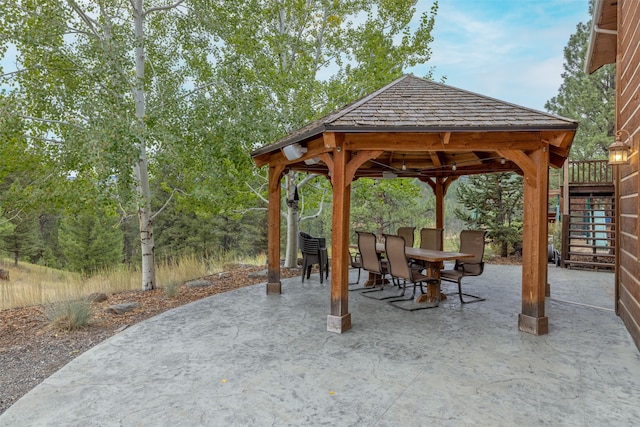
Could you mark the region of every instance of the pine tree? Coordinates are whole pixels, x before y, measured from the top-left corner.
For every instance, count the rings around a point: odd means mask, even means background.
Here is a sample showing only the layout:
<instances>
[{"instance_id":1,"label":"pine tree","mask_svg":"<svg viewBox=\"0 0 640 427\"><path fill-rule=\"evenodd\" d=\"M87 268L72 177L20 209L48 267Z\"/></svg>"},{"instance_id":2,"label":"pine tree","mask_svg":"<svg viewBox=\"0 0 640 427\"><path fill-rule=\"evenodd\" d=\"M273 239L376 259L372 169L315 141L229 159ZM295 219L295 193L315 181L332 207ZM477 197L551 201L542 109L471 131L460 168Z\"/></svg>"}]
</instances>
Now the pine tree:
<instances>
[{"instance_id":1,"label":"pine tree","mask_svg":"<svg viewBox=\"0 0 640 427\"><path fill-rule=\"evenodd\" d=\"M458 201L463 205L464 209L459 208L454 211L455 215L472 228L487 230L487 236L499 249L502 257L507 257L509 247L516 248L522 240L523 188L522 177L512 173L500 173L498 174L476 175L470 177L466 180L460 182L456 189Z\"/></svg>"},{"instance_id":2,"label":"pine tree","mask_svg":"<svg viewBox=\"0 0 640 427\"><path fill-rule=\"evenodd\" d=\"M567 45L564 50L565 62L562 76L564 80L557 95L545 104L546 109L555 114L576 120L580 123L571 149L570 158L577 160L586 160L600 158L606 158L608 146L613 142L615 126L614 114L615 100L615 64L605 65L590 76L584 72L585 59L587 55L588 39L591 23L586 24L580 23L577 27L576 33L571 36Z\"/></svg>"},{"instance_id":3,"label":"pine tree","mask_svg":"<svg viewBox=\"0 0 640 427\"><path fill-rule=\"evenodd\" d=\"M41 250L41 240L38 231L38 225L36 220L32 217L25 215L17 215L10 221L11 225L3 227L5 230L2 236L1 249L11 255L14 261L14 265L17 266L20 260L38 254Z\"/></svg>"},{"instance_id":4,"label":"pine tree","mask_svg":"<svg viewBox=\"0 0 640 427\"><path fill-rule=\"evenodd\" d=\"M66 259L68 269L88 273L110 266L121 263L123 258L123 238L121 230L117 226L117 221L113 218L103 214L82 213L77 215L64 217L59 234L59 241Z\"/></svg>"}]
</instances>

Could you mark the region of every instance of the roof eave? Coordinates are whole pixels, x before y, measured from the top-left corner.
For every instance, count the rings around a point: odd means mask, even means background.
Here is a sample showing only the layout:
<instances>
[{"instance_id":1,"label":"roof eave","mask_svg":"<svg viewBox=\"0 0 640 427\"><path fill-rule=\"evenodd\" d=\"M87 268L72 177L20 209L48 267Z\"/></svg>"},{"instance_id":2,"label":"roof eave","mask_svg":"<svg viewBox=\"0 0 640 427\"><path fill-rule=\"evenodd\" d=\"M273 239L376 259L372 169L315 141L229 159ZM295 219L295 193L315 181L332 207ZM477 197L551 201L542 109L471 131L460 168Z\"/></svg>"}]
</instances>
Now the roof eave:
<instances>
[{"instance_id":1,"label":"roof eave","mask_svg":"<svg viewBox=\"0 0 640 427\"><path fill-rule=\"evenodd\" d=\"M584 72L588 74L593 73L603 66L609 64L616 62L617 32L617 21L609 19L610 22L604 23L604 14L606 13L610 16L617 17L617 3L611 2L605 4L606 0L596 0L594 7L590 32L587 49L587 55L585 59Z\"/></svg>"}]
</instances>

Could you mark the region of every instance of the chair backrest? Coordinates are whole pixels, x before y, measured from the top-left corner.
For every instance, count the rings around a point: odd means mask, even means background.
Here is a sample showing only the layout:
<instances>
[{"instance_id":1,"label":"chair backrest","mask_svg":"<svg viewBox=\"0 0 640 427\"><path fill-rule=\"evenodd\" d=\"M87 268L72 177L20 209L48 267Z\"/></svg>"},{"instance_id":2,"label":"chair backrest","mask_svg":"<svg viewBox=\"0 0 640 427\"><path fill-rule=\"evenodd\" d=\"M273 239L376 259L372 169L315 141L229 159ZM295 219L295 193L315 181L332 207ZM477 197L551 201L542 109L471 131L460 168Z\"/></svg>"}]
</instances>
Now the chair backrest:
<instances>
[{"instance_id":1,"label":"chair backrest","mask_svg":"<svg viewBox=\"0 0 640 427\"><path fill-rule=\"evenodd\" d=\"M381 273L380 259L376 249L376 237L373 233L357 231L358 239L358 246L361 258L362 268L375 273Z\"/></svg>"},{"instance_id":2,"label":"chair backrest","mask_svg":"<svg viewBox=\"0 0 640 427\"><path fill-rule=\"evenodd\" d=\"M412 247L414 243L414 235L415 227L399 227L398 230L397 235L403 237L407 246Z\"/></svg>"},{"instance_id":3,"label":"chair backrest","mask_svg":"<svg viewBox=\"0 0 640 427\"><path fill-rule=\"evenodd\" d=\"M442 250L443 246L443 228L422 228L420 232L421 239L420 244L420 248L424 249L437 250Z\"/></svg>"},{"instance_id":4,"label":"chair backrest","mask_svg":"<svg viewBox=\"0 0 640 427\"><path fill-rule=\"evenodd\" d=\"M390 235L385 235L385 251L387 259L389 263L389 271L392 276L408 280L411 280L411 273L406 255L406 244L405 240L402 236Z\"/></svg>"},{"instance_id":5,"label":"chair backrest","mask_svg":"<svg viewBox=\"0 0 640 427\"><path fill-rule=\"evenodd\" d=\"M470 275L475 274L481 274L483 269L483 264L482 260L485 248L485 237L486 231L480 230L463 230L460 234L460 252L464 253L473 254L473 258L460 259L456 264L464 264L465 273Z\"/></svg>"},{"instance_id":6,"label":"chair backrest","mask_svg":"<svg viewBox=\"0 0 640 427\"><path fill-rule=\"evenodd\" d=\"M323 246L321 240L325 239L316 238L304 232L300 232L298 238L298 244L299 248L303 254L318 255L322 246Z\"/></svg>"}]
</instances>

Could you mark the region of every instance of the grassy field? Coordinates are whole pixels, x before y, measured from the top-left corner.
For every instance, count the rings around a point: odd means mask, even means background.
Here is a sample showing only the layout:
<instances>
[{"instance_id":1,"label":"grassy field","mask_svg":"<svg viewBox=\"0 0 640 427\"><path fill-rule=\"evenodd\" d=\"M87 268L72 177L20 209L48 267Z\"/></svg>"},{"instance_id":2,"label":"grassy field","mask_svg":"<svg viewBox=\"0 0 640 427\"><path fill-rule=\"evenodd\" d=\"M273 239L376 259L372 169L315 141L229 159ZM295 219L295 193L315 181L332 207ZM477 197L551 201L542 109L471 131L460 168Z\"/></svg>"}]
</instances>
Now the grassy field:
<instances>
[{"instance_id":1,"label":"grassy field","mask_svg":"<svg viewBox=\"0 0 640 427\"><path fill-rule=\"evenodd\" d=\"M122 266L99 272L90 277L86 277L76 273L58 270L22 262L16 268L11 260L0 260L0 268L10 271L10 281L0 281L0 310L19 307L79 299L96 292L108 293L141 289L141 275L139 269ZM186 257L174 262L158 262L156 271L157 287L162 288L171 287L186 281L213 274L224 270L225 264L242 262L246 264L259 265L265 265L265 256L249 259L236 260L223 257L217 259L204 261L195 257Z\"/></svg>"}]
</instances>

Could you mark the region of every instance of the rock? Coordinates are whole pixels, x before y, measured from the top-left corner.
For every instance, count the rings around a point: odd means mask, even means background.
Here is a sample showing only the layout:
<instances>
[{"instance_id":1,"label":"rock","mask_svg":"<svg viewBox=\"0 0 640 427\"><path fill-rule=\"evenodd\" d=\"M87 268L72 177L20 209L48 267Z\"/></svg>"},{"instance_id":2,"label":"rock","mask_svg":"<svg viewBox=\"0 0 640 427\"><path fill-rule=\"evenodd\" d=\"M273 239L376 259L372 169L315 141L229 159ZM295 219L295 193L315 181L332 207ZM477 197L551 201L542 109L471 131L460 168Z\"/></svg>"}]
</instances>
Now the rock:
<instances>
[{"instance_id":1,"label":"rock","mask_svg":"<svg viewBox=\"0 0 640 427\"><path fill-rule=\"evenodd\" d=\"M264 270L248 273L250 274L246 275L250 278L266 278L268 274L268 270Z\"/></svg>"},{"instance_id":2,"label":"rock","mask_svg":"<svg viewBox=\"0 0 640 427\"><path fill-rule=\"evenodd\" d=\"M126 312L131 311L138 307L140 305L136 302L127 302L129 303L125 303L117 304L109 307L104 311L114 314L122 314Z\"/></svg>"},{"instance_id":3,"label":"rock","mask_svg":"<svg viewBox=\"0 0 640 427\"><path fill-rule=\"evenodd\" d=\"M207 280L194 280L192 281L187 282L184 284L188 287L204 287L211 286L212 284L212 282Z\"/></svg>"},{"instance_id":4,"label":"rock","mask_svg":"<svg viewBox=\"0 0 640 427\"><path fill-rule=\"evenodd\" d=\"M108 299L107 295L103 293L91 293L86 299L88 302L93 303L97 303L105 301Z\"/></svg>"},{"instance_id":5,"label":"rock","mask_svg":"<svg viewBox=\"0 0 640 427\"><path fill-rule=\"evenodd\" d=\"M8 270L0 269L0 280L2 280L9 281L10 279L9 271Z\"/></svg>"}]
</instances>

